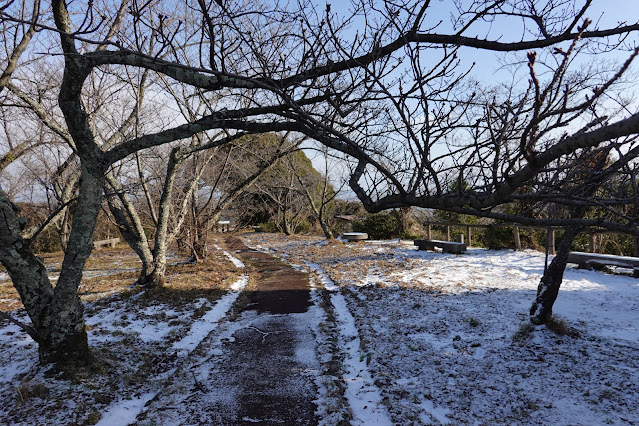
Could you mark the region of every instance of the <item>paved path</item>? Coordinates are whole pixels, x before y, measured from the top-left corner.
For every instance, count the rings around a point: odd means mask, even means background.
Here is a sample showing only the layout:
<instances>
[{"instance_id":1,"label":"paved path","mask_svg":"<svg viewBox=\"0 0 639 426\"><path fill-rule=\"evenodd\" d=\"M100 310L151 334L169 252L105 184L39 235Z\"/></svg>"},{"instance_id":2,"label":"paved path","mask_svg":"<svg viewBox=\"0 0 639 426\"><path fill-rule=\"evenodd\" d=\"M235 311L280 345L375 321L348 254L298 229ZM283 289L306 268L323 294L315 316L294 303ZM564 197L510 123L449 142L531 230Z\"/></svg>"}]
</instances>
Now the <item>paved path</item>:
<instances>
[{"instance_id":1,"label":"paved path","mask_svg":"<svg viewBox=\"0 0 639 426\"><path fill-rule=\"evenodd\" d=\"M311 308L310 293L307 275L292 268L267 254L251 250L234 236L226 239L227 247L245 263L251 275L251 282L245 293L245 302L235 318L223 324L207 337L167 384L167 388L152 401L139 424L194 424L245 425L261 424L270 425L317 425L315 400L318 396L315 381L319 368L315 348L315 336L313 331L317 326L317 316Z\"/></svg>"},{"instance_id":2,"label":"paved path","mask_svg":"<svg viewBox=\"0 0 639 426\"><path fill-rule=\"evenodd\" d=\"M259 315L254 321L255 326L236 331L234 344L228 347L232 354L230 367L237 372L235 376L241 389L239 417L277 424L317 424L314 414L316 407L312 401L317 398L312 376L299 374L307 369L308 355L313 355L315 338L304 315L311 304L309 283L307 274L295 270L270 255L248 249L238 238L228 238L227 245L256 275L257 288L249 293L249 302L245 309L257 311Z\"/></svg>"}]
</instances>

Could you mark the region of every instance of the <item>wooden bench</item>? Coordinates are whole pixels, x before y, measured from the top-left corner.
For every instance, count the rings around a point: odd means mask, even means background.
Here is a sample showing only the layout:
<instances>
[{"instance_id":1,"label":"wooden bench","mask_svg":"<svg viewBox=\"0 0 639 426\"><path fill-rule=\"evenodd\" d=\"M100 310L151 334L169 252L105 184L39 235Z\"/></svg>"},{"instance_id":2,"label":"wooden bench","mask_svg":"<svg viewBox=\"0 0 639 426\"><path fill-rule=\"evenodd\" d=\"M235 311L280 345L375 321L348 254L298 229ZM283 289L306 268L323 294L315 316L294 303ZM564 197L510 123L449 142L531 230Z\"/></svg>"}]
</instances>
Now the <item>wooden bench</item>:
<instances>
[{"instance_id":1,"label":"wooden bench","mask_svg":"<svg viewBox=\"0 0 639 426\"><path fill-rule=\"evenodd\" d=\"M447 241L435 240L424 239L414 240L414 245L418 247L419 250L434 250L434 248L441 248L444 252L456 254L461 254L467 250L467 245L464 243Z\"/></svg>"},{"instance_id":2,"label":"wooden bench","mask_svg":"<svg viewBox=\"0 0 639 426\"><path fill-rule=\"evenodd\" d=\"M368 239L368 235L367 233L353 232L349 232L351 233L346 233L342 234L342 238L345 239L350 242L355 241L360 241Z\"/></svg>"},{"instance_id":3,"label":"wooden bench","mask_svg":"<svg viewBox=\"0 0 639 426\"><path fill-rule=\"evenodd\" d=\"M579 268L588 269L601 269L606 266L613 266L632 269L634 277L639 277L639 258L635 257L621 256L595 253L575 252L570 252L568 258L568 263L572 263L577 264Z\"/></svg>"},{"instance_id":4,"label":"wooden bench","mask_svg":"<svg viewBox=\"0 0 639 426\"><path fill-rule=\"evenodd\" d=\"M96 241L93 242L94 249L97 249L103 247L108 246L112 248L116 246L116 244L120 242L120 238L111 238L113 239L108 239L104 240Z\"/></svg>"}]
</instances>

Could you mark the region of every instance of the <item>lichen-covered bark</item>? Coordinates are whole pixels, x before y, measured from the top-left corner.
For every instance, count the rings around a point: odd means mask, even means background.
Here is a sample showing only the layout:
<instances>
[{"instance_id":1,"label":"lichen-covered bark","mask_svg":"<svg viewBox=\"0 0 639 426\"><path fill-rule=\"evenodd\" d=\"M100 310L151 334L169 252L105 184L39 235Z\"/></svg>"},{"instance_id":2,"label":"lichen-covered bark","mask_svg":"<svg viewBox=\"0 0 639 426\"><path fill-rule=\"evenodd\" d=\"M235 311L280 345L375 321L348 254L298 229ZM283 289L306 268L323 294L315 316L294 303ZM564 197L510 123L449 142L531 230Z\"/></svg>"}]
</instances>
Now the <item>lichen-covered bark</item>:
<instances>
[{"instance_id":1,"label":"lichen-covered bark","mask_svg":"<svg viewBox=\"0 0 639 426\"><path fill-rule=\"evenodd\" d=\"M87 359L89 354L84 321L84 309L78 293L78 288L80 284L85 263L93 248L93 233L101 205L104 181L99 169L95 170L83 163L81 175L79 196L67 250L62 264L62 268L46 318L43 325L40 346L41 357L56 362L70 360Z\"/></svg>"},{"instance_id":2,"label":"lichen-covered bark","mask_svg":"<svg viewBox=\"0 0 639 426\"><path fill-rule=\"evenodd\" d=\"M106 178L113 192L106 196L110 211L113 215L119 230L124 239L139 257L142 263L142 268L138 282L142 283L146 282L147 278L154 269L153 261L153 257L142 223L135 207L127 195L123 191L118 181L113 176L109 175Z\"/></svg>"},{"instance_id":3,"label":"lichen-covered bark","mask_svg":"<svg viewBox=\"0 0 639 426\"><path fill-rule=\"evenodd\" d=\"M164 276L166 268L167 240L168 229L175 178L179 167L184 158L179 149L174 149L171 153L167 167L167 172L160 201L160 206L154 244L153 255L153 270L144 284L146 287L158 287L164 285L165 280Z\"/></svg>"},{"instance_id":4,"label":"lichen-covered bark","mask_svg":"<svg viewBox=\"0 0 639 426\"><path fill-rule=\"evenodd\" d=\"M83 317L83 306L78 294L78 289L82 276L84 265L93 247L92 235L101 203L102 189L102 180L99 175L93 174L83 167L80 183L80 195L68 247L57 284L55 289L49 280L44 264L32 253L28 241L21 236L23 222L18 215L18 210L11 202L6 194L0 190L0 261L6 268L29 316L36 335L34 336L39 346L40 359L45 362L67 364L87 361L90 357Z\"/></svg>"},{"instance_id":5,"label":"lichen-covered bark","mask_svg":"<svg viewBox=\"0 0 639 426\"><path fill-rule=\"evenodd\" d=\"M46 270L43 264L31 251L27 243L21 236L22 222L18 215L19 210L9 199L6 193L0 190L0 262L5 266L14 286L18 292L32 323L33 329L40 330L46 317L48 308L53 298L53 287L48 278Z\"/></svg>"}]
</instances>

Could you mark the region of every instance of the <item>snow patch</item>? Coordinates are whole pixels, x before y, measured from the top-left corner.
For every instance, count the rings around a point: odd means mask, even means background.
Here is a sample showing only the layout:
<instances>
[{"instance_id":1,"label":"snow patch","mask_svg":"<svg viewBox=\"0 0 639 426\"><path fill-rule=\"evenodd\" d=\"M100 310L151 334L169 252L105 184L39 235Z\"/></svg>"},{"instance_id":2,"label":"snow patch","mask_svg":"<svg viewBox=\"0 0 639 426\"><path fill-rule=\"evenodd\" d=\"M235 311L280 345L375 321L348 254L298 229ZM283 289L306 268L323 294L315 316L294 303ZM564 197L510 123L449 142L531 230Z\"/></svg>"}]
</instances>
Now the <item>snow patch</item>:
<instances>
[{"instance_id":1,"label":"snow patch","mask_svg":"<svg viewBox=\"0 0 639 426\"><path fill-rule=\"evenodd\" d=\"M248 284L248 276L245 275L239 278L231 287L232 291L220 298L212 309L206 312L204 316L196 321L192 326L188 334L178 341L173 344L173 349L183 350L190 352L213 330L217 327L217 323L226 316L228 311L239 295L240 291Z\"/></svg>"},{"instance_id":2,"label":"snow patch","mask_svg":"<svg viewBox=\"0 0 639 426\"><path fill-rule=\"evenodd\" d=\"M393 424L382 402L382 398L379 390L374 383L373 379L367 367L368 354L361 352L361 343L354 319L349 310L345 300L335 284L321 269L319 265L310 263L308 267L318 274L326 289L333 292L330 297L335 313L341 340L341 347L345 352L344 367L346 371L343 377L346 387L345 395L352 410L352 425L389 425Z\"/></svg>"},{"instance_id":3,"label":"snow patch","mask_svg":"<svg viewBox=\"0 0 639 426\"><path fill-rule=\"evenodd\" d=\"M304 262L309 269L317 274L320 282L322 283L327 290L332 291L338 290L338 288L335 284L327 275L321 268L318 264L310 262Z\"/></svg>"},{"instance_id":4,"label":"snow patch","mask_svg":"<svg viewBox=\"0 0 639 426\"><path fill-rule=\"evenodd\" d=\"M230 253L219 246L215 245L215 248L221 251L233 264L235 266L239 269L243 269L245 268L245 264L238 258L234 256Z\"/></svg>"},{"instance_id":5,"label":"snow patch","mask_svg":"<svg viewBox=\"0 0 639 426\"><path fill-rule=\"evenodd\" d=\"M130 425L129 424L134 423L138 414L142 413L146 403L154 397L156 393L152 392L150 393L146 393L137 398L129 400L123 400L111 405L109 409L103 414L100 420L96 425L97 426Z\"/></svg>"}]
</instances>

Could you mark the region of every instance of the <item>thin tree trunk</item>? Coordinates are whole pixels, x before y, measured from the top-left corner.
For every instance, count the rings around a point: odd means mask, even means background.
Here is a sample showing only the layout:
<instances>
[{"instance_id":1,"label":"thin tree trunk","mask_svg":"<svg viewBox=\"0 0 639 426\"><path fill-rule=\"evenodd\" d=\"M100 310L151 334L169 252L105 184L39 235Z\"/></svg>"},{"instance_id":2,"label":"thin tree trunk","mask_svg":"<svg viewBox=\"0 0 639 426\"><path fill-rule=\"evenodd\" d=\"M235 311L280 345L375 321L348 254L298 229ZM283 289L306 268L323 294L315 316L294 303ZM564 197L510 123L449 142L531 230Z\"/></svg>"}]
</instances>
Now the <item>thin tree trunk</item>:
<instances>
[{"instance_id":1,"label":"thin tree trunk","mask_svg":"<svg viewBox=\"0 0 639 426\"><path fill-rule=\"evenodd\" d=\"M61 244L62 251L66 253L70 234L70 223L71 219L70 216L71 214L68 208L66 208L62 216L62 219L58 227L58 231L60 246Z\"/></svg>"},{"instance_id":2,"label":"thin tree trunk","mask_svg":"<svg viewBox=\"0 0 639 426\"><path fill-rule=\"evenodd\" d=\"M165 279L167 245L168 225L171 209L171 203L175 179L179 166L183 159L179 149L172 149L167 168L167 173L160 201L158 220L153 251L154 267L147 281L143 284L147 287L159 287L164 285Z\"/></svg>"},{"instance_id":3,"label":"thin tree trunk","mask_svg":"<svg viewBox=\"0 0 639 426\"><path fill-rule=\"evenodd\" d=\"M106 197L111 212L123 238L136 253L139 257L142 263L142 269L138 281L140 284L146 282L154 267L153 256L146 237L143 226L136 209L122 189L118 181L113 176L107 175L107 181L114 192Z\"/></svg>"},{"instance_id":4,"label":"thin tree trunk","mask_svg":"<svg viewBox=\"0 0 639 426\"><path fill-rule=\"evenodd\" d=\"M530 310L530 320L535 324L546 324L551 320L553 306L557 298L570 251L572 242L576 236L580 231L580 227L567 227L560 240L557 247L557 254L544 273L538 286L537 295Z\"/></svg>"},{"instance_id":5,"label":"thin tree trunk","mask_svg":"<svg viewBox=\"0 0 639 426\"><path fill-rule=\"evenodd\" d=\"M158 216L153 202L151 196L148 186L145 179L141 162L140 152L135 153L136 158L136 162L138 170L138 175L145 197L149 210L150 215L152 220L156 226L158 222Z\"/></svg>"},{"instance_id":6,"label":"thin tree trunk","mask_svg":"<svg viewBox=\"0 0 639 426\"><path fill-rule=\"evenodd\" d=\"M537 295L530 309L530 319L533 324L546 324L550 322L552 318L552 309L558 295L573 240L581 232L581 227L577 226L567 226L557 245L555 247L555 234L553 230L549 239L553 244L553 249L555 256L542 277L538 286ZM599 187L600 182L596 183L592 182L583 189L580 195L587 197L593 196ZM584 218L588 207L583 206L579 206L571 209L570 214L570 218ZM604 165L605 156L601 156L596 168L592 167L593 170L600 170ZM588 170L589 174L593 171Z\"/></svg>"},{"instance_id":7,"label":"thin tree trunk","mask_svg":"<svg viewBox=\"0 0 639 426\"><path fill-rule=\"evenodd\" d=\"M402 207L396 210L396 216L398 220L398 233L400 236L408 234L410 229L411 223L411 207Z\"/></svg>"},{"instance_id":8,"label":"thin tree trunk","mask_svg":"<svg viewBox=\"0 0 639 426\"><path fill-rule=\"evenodd\" d=\"M325 212L328 201L326 196L327 188L327 179L325 176L324 184L321 196L319 210L316 205L312 195L309 190L307 185L304 183L299 175L295 173L301 189L305 195L313 213L317 219L327 240L333 240L334 236L326 221Z\"/></svg>"},{"instance_id":9,"label":"thin tree trunk","mask_svg":"<svg viewBox=\"0 0 639 426\"><path fill-rule=\"evenodd\" d=\"M320 217L319 220L320 225L324 233L325 237L329 240L333 240L334 236L328 225L323 217Z\"/></svg>"}]
</instances>

